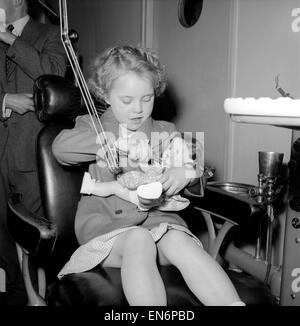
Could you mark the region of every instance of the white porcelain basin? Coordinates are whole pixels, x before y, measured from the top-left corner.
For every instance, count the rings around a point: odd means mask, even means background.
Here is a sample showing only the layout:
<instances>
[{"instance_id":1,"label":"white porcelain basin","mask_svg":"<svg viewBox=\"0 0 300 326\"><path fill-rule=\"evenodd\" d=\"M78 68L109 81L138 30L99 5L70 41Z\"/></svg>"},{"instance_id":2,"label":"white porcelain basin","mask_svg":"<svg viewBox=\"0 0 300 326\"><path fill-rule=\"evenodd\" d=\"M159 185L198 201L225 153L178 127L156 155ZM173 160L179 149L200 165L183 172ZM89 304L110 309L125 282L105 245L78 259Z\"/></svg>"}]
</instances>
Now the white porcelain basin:
<instances>
[{"instance_id":1,"label":"white porcelain basin","mask_svg":"<svg viewBox=\"0 0 300 326\"><path fill-rule=\"evenodd\" d=\"M300 99L293 99L286 97L282 97L274 99L265 97L259 98L229 98L224 101L224 108L226 113L230 115L231 119L236 122L260 124L266 124L297 129L300 128Z\"/></svg>"}]
</instances>

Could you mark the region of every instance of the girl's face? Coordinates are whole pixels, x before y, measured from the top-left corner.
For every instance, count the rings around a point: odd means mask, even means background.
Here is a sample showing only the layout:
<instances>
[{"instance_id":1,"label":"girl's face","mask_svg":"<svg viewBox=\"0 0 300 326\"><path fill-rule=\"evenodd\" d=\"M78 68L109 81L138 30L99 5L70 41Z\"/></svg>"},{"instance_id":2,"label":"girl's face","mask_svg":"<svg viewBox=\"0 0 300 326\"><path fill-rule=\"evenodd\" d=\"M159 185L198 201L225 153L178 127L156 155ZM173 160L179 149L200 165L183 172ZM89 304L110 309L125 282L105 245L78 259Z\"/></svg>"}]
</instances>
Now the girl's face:
<instances>
[{"instance_id":1,"label":"girl's face","mask_svg":"<svg viewBox=\"0 0 300 326\"><path fill-rule=\"evenodd\" d=\"M120 124L124 125L128 130L135 131L142 125L144 121L150 117L152 113L154 101L154 90L152 82L150 78L140 76L133 72L128 72L116 79L113 83L110 91L106 99L107 103L110 104L114 115Z\"/></svg>"}]
</instances>

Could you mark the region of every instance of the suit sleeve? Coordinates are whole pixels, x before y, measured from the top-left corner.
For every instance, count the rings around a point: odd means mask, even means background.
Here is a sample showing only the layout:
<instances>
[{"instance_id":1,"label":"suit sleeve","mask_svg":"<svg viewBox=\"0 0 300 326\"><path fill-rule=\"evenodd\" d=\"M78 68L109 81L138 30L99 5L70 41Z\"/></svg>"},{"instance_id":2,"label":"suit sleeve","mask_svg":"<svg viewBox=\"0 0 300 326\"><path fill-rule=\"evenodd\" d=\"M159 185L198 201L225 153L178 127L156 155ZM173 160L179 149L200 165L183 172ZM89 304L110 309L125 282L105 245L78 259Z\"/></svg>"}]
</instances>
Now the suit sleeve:
<instances>
[{"instance_id":1,"label":"suit sleeve","mask_svg":"<svg viewBox=\"0 0 300 326\"><path fill-rule=\"evenodd\" d=\"M22 36L16 38L15 42L8 48L7 54L13 61L21 67L21 69L33 79L35 79L41 75L46 74L55 74L65 76L67 59L60 37L60 30L54 26L45 26L43 29L43 37L46 37L42 49L39 51L32 45L23 39Z\"/></svg>"}]
</instances>

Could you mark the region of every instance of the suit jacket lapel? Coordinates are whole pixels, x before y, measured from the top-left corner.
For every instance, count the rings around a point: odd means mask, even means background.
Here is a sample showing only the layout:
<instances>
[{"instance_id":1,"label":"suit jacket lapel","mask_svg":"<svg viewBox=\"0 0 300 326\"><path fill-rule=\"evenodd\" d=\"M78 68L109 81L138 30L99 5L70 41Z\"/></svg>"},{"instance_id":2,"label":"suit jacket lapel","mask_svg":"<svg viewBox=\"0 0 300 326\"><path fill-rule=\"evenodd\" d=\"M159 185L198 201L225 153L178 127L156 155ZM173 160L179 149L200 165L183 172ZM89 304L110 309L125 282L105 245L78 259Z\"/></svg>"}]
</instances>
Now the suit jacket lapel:
<instances>
[{"instance_id":1,"label":"suit jacket lapel","mask_svg":"<svg viewBox=\"0 0 300 326\"><path fill-rule=\"evenodd\" d=\"M39 34L39 26L38 28L39 23L30 18L26 25L25 26L20 37L30 44L34 44L38 34Z\"/></svg>"},{"instance_id":2,"label":"suit jacket lapel","mask_svg":"<svg viewBox=\"0 0 300 326\"><path fill-rule=\"evenodd\" d=\"M12 75L16 67L16 64L8 57L6 57L5 60L5 65L6 77L7 81L11 81L13 79L15 78L12 78Z\"/></svg>"},{"instance_id":3,"label":"suit jacket lapel","mask_svg":"<svg viewBox=\"0 0 300 326\"><path fill-rule=\"evenodd\" d=\"M39 30L37 26L38 26L38 23L34 21L31 17L25 26L20 37L30 44L32 44L33 45L36 38ZM13 79L14 77L12 78L12 74L13 74L16 68L16 65L13 60L9 59L10 62L9 63L7 71L7 80L9 80Z\"/></svg>"}]
</instances>

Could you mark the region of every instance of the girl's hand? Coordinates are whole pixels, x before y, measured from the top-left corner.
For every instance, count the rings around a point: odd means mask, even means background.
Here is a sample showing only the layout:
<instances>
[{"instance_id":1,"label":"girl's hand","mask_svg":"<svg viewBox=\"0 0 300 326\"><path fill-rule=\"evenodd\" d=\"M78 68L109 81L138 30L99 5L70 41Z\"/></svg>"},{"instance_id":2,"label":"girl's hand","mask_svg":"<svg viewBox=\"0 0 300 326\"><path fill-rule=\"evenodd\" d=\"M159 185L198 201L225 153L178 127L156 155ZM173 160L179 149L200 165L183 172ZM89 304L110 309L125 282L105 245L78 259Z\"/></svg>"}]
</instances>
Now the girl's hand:
<instances>
[{"instance_id":1,"label":"girl's hand","mask_svg":"<svg viewBox=\"0 0 300 326\"><path fill-rule=\"evenodd\" d=\"M196 171L190 166L185 166L183 167L173 167L169 169L166 170L158 181L162 183L163 187L163 190L166 196L170 197L177 194L189 184L196 176Z\"/></svg>"}]
</instances>

